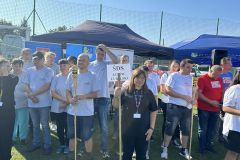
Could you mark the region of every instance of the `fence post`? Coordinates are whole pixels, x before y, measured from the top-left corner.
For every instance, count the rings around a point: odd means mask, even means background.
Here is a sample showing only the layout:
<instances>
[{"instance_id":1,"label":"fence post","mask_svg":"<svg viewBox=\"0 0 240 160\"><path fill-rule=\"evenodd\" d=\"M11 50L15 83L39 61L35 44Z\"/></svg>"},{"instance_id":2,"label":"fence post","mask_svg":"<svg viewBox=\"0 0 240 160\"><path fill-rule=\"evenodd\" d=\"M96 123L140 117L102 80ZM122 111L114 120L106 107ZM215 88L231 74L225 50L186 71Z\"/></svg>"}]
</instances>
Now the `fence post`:
<instances>
[{"instance_id":1,"label":"fence post","mask_svg":"<svg viewBox=\"0 0 240 160\"><path fill-rule=\"evenodd\" d=\"M219 29L219 17L217 20L217 26L216 35L218 35Z\"/></svg>"},{"instance_id":2,"label":"fence post","mask_svg":"<svg viewBox=\"0 0 240 160\"><path fill-rule=\"evenodd\" d=\"M33 13L33 35L35 35L35 22L36 8L36 0L34 0Z\"/></svg>"},{"instance_id":3,"label":"fence post","mask_svg":"<svg viewBox=\"0 0 240 160\"><path fill-rule=\"evenodd\" d=\"M102 4L100 4L100 23L102 20Z\"/></svg>"},{"instance_id":4,"label":"fence post","mask_svg":"<svg viewBox=\"0 0 240 160\"><path fill-rule=\"evenodd\" d=\"M163 16L163 10L161 13L161 18L160 29L160 33L159 42L159 46L161 43L162 34L162 30Z\"/></svg>"}]
</instances>

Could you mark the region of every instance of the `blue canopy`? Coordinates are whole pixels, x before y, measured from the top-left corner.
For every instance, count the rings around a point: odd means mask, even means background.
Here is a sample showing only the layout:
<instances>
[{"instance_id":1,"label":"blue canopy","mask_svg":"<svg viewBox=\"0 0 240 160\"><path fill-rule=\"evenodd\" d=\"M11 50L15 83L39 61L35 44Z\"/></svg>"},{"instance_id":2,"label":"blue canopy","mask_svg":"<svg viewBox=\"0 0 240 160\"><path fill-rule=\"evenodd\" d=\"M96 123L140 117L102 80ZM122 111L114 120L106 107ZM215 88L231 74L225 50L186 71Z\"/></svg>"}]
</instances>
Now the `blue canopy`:
<instances>
[{"instance_id":1,"label":"blue canopy","mask_svg":"<svg viewBox=\"0 0 240 160\"><path fill-rule=\"evenodd\" d=\"M69 31L57 32L46 34L34 36L31 37L31 40L36 41L46 42L59 43L63 44L63 47L65 47L66 43L72 43L92 45L97 45L101 43L105 44L110 47L120 48L127 49L133 49L135 54L141 56L146 56L159 58L166 59L173 59L173 48L164 47L154 43L139 35L133 31L125 24L117 24L102 22L92 21L88 20Z\"/></svg>"},{"instance_id":2,"label":"blue canopy","mask_svg":"<svg viewBox=\"0 0 240 160\"><path fill-rule=\"evenodd\" d=\"M213 49L219 49L228 50L228 56L232 58L233 66L235 67L239 67L240 65L240 37L210 35L205 34L200 36L196 39L188 41L182 41L178 43L171 46L171 47L175 49L174 51L174 55L175 59L181 60L185 58L189 58L195 61L195 63L200 64L211 64L211 53Z\"/></svg>"}]
</instances>

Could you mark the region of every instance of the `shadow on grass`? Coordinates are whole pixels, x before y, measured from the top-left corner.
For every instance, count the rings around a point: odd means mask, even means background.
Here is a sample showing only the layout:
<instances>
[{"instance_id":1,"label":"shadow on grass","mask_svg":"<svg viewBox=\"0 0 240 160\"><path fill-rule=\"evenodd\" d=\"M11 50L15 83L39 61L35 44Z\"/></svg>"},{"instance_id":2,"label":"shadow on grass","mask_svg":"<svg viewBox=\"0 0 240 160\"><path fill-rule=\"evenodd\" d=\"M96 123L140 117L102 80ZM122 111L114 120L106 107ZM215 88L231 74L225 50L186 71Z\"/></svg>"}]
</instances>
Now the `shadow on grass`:
<instances>
[{"instance_id":1,"label":"shadow on grass","mask_svg":"<svg viewBox=\"0 0 240 160\"><path fill-rule=\"evenodd\" d=\"M58 140L57 136L55 132L51 132L52 144L53 151L51 155L47 156L42 155L41 150L38 150L32 153L25 152L27 148L31 143L30 139L29 141L28 139L28 144L27 146L15 145L12 151L13 157L11 160L59 160L59 158L63 155L60 155L56 154L56 149L58 146ZM202 157L198 152L198 148L197 125L197 116L194 116L193 134L192 149L192 156L194 160L219 160L224 159L225 154L226 150L223 145L216 142L215 147L215 149L219 152L216 154L208 153L206 156ZM160 160L161 146L162 140L161 136L162 118L162 114L159 114L158 117L156 127L154 134L154 139L152 143L151 141L150 160ZM94 142L93 149L94 160L102 160L101 155L99 151L100 143L100 133L99 129L98 120L95 118L93 141ZM118 158L114 159L115 152L118 150L117 141L112 139L113 127L113 120L109 120L109 149L111 157L110 160L117 160ZM176 148L171 145L169 148L169 160L179 160L184 159L179 154L179 149Z\"/></svg>"}]
</instances>

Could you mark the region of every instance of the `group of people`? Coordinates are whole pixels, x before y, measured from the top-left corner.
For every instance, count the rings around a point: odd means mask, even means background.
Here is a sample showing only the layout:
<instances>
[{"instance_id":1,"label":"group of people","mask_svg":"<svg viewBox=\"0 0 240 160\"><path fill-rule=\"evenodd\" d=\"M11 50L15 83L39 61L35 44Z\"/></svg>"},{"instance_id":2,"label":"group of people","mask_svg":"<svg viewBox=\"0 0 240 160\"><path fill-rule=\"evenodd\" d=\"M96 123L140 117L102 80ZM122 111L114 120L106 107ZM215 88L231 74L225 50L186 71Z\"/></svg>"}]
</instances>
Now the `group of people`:
<instances>
[{"instance_id":1,"label":"group of people","mask_svg":"<svg viewBox=\"0 0 240 160\"><path fill-rule=\"evenodd\" d=\"M199 153L203 156L209 152L218 153L214 148L216 135L218 135L219 141L224 143L228 151L224 160L237 159L240 150L240 146L236 143L240 138L240 104L239 100L240 88L239 72L234 78L230 71L232 66L230 58L224 57L219 65L213 65L207 74L198 77L197 87L193 87L193 78L191 73L194 62L189 59L185 59L180 62L173 60L169 67L169 71L164 73L161 77L153 71L154 65L152 60L145 61L144 65L132 71L131 79L124 82L115 82L113 96L110 102L109 85L107 78L107 64L112 63L129 63L129 57L125 55L121 56L119 60L105 45L101 44L96 47L96 60L90 63L88 55L83 53L76 57L71 56L66 59L60 59L58 64L54 63L55 53L49 52L44 53L38 51L33 54L29 48L23 49L20 58L14 59L10 62L3 58L0 59L0 153L0 160L10 160L12 143L16 143L19 137L20 145L25 145L29 131L32 135L31 144L26 152L33 152L41 148L44 155L52 154L52 143L49 125L50 121L56 122L59 145L55 152L64 155L62 159L74 159L75 143L75 115L76 117L76 136L80 141L80 147L77 156L84 160L93 159L92 151L93 147L94 115L96 113L100 128L100 151L103 159L110 158L108 140L109 136L108 121L109 108L112 104L115 109L114 128L114 135L116 139L118 132L118 111L121 106L122 117L122 136L123 160L131 160L135 152L137 160L144 160L149 159L150 143L155 127L158 112L163 112L162 131L161 158L168 159L168 148L171 143L180 149L180 155L187 159L191 159L188 149L189 137L191 133L192 115L193 106L197 104L198 108L198 129ZM110 62L105 60L106 53L110 58ZM43 142L41 142L41 129L43 133Z\"/></svg>"}]
</instances>

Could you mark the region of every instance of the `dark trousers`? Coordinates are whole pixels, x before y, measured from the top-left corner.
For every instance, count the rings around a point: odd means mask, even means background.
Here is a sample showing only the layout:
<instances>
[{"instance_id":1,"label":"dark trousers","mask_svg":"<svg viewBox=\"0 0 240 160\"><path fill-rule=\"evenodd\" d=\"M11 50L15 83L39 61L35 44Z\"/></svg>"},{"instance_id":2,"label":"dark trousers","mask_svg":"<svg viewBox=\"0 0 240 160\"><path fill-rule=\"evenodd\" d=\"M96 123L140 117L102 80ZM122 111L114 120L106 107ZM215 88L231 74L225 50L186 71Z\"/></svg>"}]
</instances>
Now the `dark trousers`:
<instances>
[{"instance_id":1,"label":"dark trousers","mask_svg":"<svg viewBox=\"0 0 240 160\"><path fill-rule=\"evenodd\" d=\"M56 121L57 129L57 134L59 139L60 145L64 145L68 146L69 142L68 138L67 137L67 113L65 112L61 113L56 113L55 112L54 117Z\"/></svg>"},{"instance_id":2,"label":"dark trousers","mask_svg":"<svg viewBox=\"0 0 240 160\"><path fill-rule=\"evenodd\" d=\"M165 122L166 124L166 117L167 103L161 102L161 106L163 113L163 117L162 132L162 139L164 139L165 127L166 127ZM175 132L172 138L172 140L179 139L180 139L180 129L178 124L175 130Z\"/></svg>"},{"instance_id":3,"label":"dark trousers","mask_svg":"<svg viewBox=\"0 0 240 160\"><path fill-rule=\"evenodd\" d=\"M199 148L200 152L204 151L207 148L211 147L211 145L217 132L217 130L219 119L219 112L212 112L206 111L199 109L198 110L198 130Z\"/></svg>"},{"instance_id":4,"label":"dark trousers","mask_svg":"<svg viewBox=\"0 0 240 160\"><path fill-rule=\"evenodd\" d=\"M146 160L146 154L147 146L148 142L146 140L146 136L143 134L136 134L138 133L129 135L123 134L122 138L123 146L123 160L132 160L132 156L135 149L136 155L136 160Z\"/></svg>"},{"instance_id":5,"label":"dark trousers","mask_svg":"<svg viewBox=\"0 0 240 160\"><path fill-rule=\"evenodd\" d=\"M15 112L13 109L12 111L8 110L5 113L4 111L0 109L0 160L10 160L11 158L12 139L13 132L15 119Z\"/></svg>"}]
</instances>

